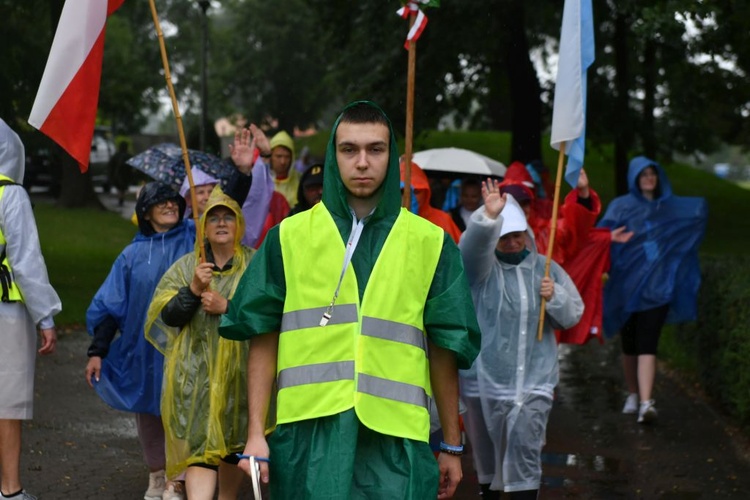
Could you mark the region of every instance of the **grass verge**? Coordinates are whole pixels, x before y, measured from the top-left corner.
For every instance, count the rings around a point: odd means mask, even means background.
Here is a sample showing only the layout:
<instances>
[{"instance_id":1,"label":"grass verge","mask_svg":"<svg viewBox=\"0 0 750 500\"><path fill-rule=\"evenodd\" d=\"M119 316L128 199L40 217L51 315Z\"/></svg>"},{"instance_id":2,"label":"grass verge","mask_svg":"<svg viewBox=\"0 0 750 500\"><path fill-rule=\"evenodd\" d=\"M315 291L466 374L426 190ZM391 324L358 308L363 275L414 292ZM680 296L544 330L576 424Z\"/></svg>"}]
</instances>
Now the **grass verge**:
<instances>
[{"instance_id":1,"label":"grass verge","mask_svg":"<svg viewBox=\"0 0 750 500\"><path fill-rule=\"evenodd\" d=\"M135 235L136 229L131 223L115 213L94 209L61 209L50 202L34 200L35 204L34 213L39 231L42 249L51 282L61 298L64 310L54 318L57 324L63 326L76 326L85 324L85 313L92 298L106 277L116 257Z\"/></svg>"}]
</instances>

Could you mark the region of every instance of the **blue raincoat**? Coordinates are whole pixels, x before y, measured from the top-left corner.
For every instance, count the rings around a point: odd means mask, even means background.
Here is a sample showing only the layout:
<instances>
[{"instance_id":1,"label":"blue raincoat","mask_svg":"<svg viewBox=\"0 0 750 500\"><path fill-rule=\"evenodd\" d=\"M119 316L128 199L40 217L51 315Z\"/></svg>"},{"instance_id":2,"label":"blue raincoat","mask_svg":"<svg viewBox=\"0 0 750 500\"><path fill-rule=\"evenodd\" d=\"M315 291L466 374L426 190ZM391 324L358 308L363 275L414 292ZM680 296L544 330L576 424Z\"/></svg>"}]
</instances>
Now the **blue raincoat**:
<instances>
[{"instance_id":1,"label":"blue raincoat","mask_svg":"<svg viewBox=\"0 0 750 500\"><path fill-rule=\"evenodd\" d=\"M86 320L89 334L93 335L94 328L109 316L115 319L121 334L111 344L108 355L102 359L100 381L95 383L95 388L100 397L109 405L118 410L159 415L164 357L145 339L144 328L147 312L153 293L163 274L178 258L193 251L195 238L195 226L191 220L184 220L167 232L146 235L140 230L116 260L109 274L93 299L87 311Z\"/></svg>"},{"instance_id":2,"label":"blue raincoat","mask_svg":"<svg viewBox=\"0 0 750 500\"><path fill-rule=\"evenodd\" d=\"M605 287L603 321L605 333L609 338L619 331L632 313L670 304L666 323L676 323L694 320L697 314L696 300L700 281L698 247L704 235L707 217L707 204L704 198L675 196L666 173L658 163L640 155L630 162L628 173L629 193L613 199L598 226L612 229L622 226L635 233L628 243L612 244L610 277ZM642 195L638 186L638 175L649 166L655 167L658 175L657 193L652 201Z\"/></svg>"}]
</instances>

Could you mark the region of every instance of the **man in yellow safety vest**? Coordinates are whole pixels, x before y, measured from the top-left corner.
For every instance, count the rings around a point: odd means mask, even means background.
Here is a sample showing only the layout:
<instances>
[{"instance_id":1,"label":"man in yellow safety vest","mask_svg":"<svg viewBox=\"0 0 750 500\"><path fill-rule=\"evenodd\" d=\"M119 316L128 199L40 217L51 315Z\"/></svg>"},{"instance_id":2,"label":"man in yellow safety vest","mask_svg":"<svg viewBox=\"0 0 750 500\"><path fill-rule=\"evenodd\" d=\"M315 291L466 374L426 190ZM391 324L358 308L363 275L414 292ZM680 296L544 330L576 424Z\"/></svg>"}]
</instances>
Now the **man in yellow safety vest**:
<instances>
[{"instance_id":1,"label":"man in yellow safety vest","mask_svg":"<svg viewBox=\"0 0 750 500\"><path fill-rule=\"evenodd\" d=\"M458 248L442 229L400 207L400 178L396 142L387 116L373 103L358 101L346 107L334 125L326 156L322 202L273 228L242 279L220 327L220 335L236 339L251 339L248 363L249 425L245 454L260 459L261 481L270 482L273 499L450 498L462 476L460 457L463 450L458 422L457 368L469 367L479 351L480 335ZM437 463L429 447L429 409L436 405L444 434ZM275 422L275 429L266 441L267 421ZM270 145L261 140L257 145L263 154ZM239 466L247 469L250 462L242 460Z\"/></svg>"}]
</instances>

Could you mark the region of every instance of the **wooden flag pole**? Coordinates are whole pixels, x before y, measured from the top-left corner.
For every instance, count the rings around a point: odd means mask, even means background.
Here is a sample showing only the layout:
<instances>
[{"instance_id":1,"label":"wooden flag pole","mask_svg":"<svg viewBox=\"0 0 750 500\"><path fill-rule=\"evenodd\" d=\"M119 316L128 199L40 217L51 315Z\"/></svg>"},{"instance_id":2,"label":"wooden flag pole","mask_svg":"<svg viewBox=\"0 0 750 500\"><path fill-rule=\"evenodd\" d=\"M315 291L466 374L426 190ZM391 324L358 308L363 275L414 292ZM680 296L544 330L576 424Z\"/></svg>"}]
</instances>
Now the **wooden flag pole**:
<instances>
[{"instance_id":1,"label":"wooden flag pole","mask_svg":"<svg viewBox=\"0 0 750 500\"><path fill-rule=\"evenodd\" d=\"M404 186L402 198L402 206L408 209L411 204L411 167L413 147L413 124L414 102L415 82L416 60L416 41L412 40L409 44L408 55L408 63L407 86L406 109L405 143L404 166ZM409 27L412 27L416 19L416 12L411 10Z\"/></svg>"},{"instance_id":2,"label":"wooden flag pole","mask_svg":"<svg viewBox=\"0 0 750 500\"><path fill-rule=\"evenodd\" d=\"M551 222L550 232L546 257L544 277L549 277L549 273L551 264L557 226L558 216L558 209L561 185L566 142L562 141L560 145L556 177L555 189ZM541 342L542 338L546 306L546 300L542 297L538 327L537 340Z\"/></svg>"},{"instance_id":3,"label":"wooden flag pole","mask_svg":"<svg viewBox=\"0 0 750 500\"><path fill-rule=\"evenodd\" d=\"M198 208L188 151L179 107L171 77L171 75L164 38L154 0L149 0L152 15L158 38L163 66L167 85L169 92L176 121L183 159L189 184L193 218L195 223L200 253L199 258L200 262L205 262L205 250L202 231L199 223Z\"/></svg>"}]
</instances>

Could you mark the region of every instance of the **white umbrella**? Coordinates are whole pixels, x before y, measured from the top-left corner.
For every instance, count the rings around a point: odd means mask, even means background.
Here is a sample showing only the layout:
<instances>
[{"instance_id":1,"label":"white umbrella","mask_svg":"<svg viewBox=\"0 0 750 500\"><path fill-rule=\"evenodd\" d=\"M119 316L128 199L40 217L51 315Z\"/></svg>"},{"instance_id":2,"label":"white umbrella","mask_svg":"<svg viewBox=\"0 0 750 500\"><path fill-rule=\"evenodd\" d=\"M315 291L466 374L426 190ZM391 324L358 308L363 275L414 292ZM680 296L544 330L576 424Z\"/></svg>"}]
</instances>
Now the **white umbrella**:
<instances>
[{"instance_id":1,"label":"white umbrella","mask_svg":"<svg viewBox=\"0 0 750 500\"><path fill-rule=\"evenodd\" d=\"M426 171L439 171L470 175L474 174L478 175L504 177L507 168L503 163L473 151L459 148L435 148L414 153L412 161Z\"/></svg>"}]
</instances>

